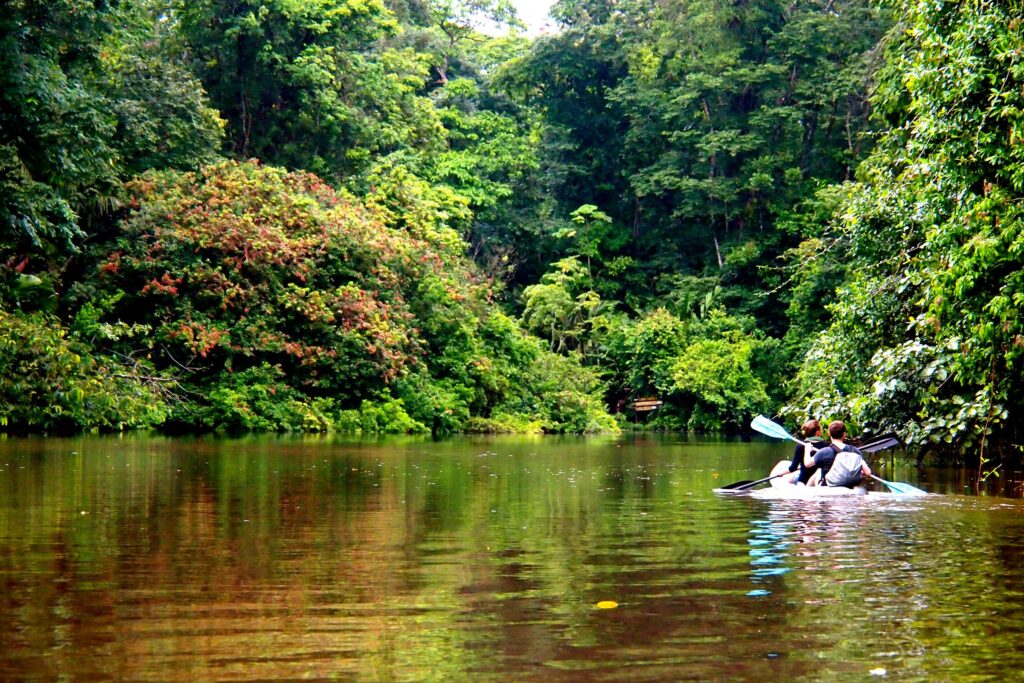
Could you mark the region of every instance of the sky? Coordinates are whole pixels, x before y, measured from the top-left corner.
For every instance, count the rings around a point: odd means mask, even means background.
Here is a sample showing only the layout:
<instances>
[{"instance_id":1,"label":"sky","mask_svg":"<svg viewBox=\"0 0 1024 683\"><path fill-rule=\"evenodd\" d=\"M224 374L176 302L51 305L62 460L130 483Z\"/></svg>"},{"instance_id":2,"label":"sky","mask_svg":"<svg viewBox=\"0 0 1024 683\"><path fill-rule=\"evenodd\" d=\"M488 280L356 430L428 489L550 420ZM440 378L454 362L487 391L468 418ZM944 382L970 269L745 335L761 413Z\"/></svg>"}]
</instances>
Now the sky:
<instances>
[{"instance_id":1,"label":"sky","mask_svg":"<svg viewBox=\"0 0 1024 683\"><path fill-rule=\"evenodd\" d=\"M513 0L520 18L527 25L529 35L534 36L539 34L542 26L550 21L547 15L553 0Z\"/></svg>"}]
</instances>

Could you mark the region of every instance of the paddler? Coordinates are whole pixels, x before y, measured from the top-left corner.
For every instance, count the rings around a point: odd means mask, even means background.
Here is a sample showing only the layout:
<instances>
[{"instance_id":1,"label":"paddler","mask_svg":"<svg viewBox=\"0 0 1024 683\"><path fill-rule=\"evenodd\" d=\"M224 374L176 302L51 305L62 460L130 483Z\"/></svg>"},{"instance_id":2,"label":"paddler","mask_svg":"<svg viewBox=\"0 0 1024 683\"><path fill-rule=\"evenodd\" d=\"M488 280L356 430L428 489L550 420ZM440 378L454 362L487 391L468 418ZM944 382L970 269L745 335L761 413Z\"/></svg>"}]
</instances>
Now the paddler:
<instances>
[{"instance_id":1,"label":"paddler","mask_svg":"<svg viewBox=\"0 0 1024 683\"><path fill-rule=\"evenodd\" d=\"M797 444L788 471L793 473L799 469L800 473L794 483L808 484L813 476L817 471L818 467L808 467L804 465L805 449L804 444ZM802 441L813 446L815 450L822 448L827 445L822 436L822 431L819 420L812 418L803 424L799 431L799 435Z\"/></svg>"},{"instance_id":2,"label":"paddler","mask_svg":"<svg viewBox=\"0 0 1024 683\"><path fill-rule=\"evenodd\" d=\"M804 446L803 466L807 468L819 468L821 472L821 483L831 486L854 487L865 477L871 477L872 471L863 458L863 453L856 447L845 443L846 435L845 423L837 420L829 424L828 428L831 444L815 451L815 446L809 443Z\"/></svg>"}]
</instances>

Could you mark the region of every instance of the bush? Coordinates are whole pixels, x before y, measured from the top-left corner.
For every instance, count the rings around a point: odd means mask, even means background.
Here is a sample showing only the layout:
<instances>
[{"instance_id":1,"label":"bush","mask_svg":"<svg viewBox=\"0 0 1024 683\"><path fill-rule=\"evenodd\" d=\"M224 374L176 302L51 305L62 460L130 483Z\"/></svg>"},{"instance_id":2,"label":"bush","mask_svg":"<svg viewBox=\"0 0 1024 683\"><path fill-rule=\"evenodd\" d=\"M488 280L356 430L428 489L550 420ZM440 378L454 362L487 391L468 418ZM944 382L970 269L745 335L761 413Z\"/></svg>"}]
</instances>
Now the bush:
<instances>
[{"instance_id":1,"label":"bush","mask_svg":"<svg viewBox=\"0 0 1024 683\"><path fill-rule=\"evenodd\" d=\"M150 369L131 361L93 354L89 347L74 337L53 317L39 313L33 314L12 313L0 310L0 426L33 431L122 430L132 428L144 428L162 422L167 410L161 380Z\"/></svg>"},{"instance_id":2,"label":"bush","mask_svg":"<svg viewBox=\"0 0 1024 683\"><path fill-rule=\"evenodd\" d=\"M479 417L471 417L467 423L465 431L469 433L486 434L539 434L544 431L542 422L520 415L501 413L496 413L489 418Z\"/></svg>"},{"instance_id":3,"label":"bush","mask_svg":"<svg viewBox=\"0 0 1024 683\"><path fill-rule=\"evenodd\" d=\"M75 326L113 354L143 347L157 372L179 375L184 389L167 425L185 429L239 431L459 432L476 416L506 428L534 430L539 421L547 431L596 431L613 425L602 407L597 378L577 364L542 354L541 345L494 305L492 284L472 265L434 197L412 179L391 173L367 204L329 187L313 175L248 163L226 162L192 173L148 173L129 184L131 208L113 239L93 252L94 276L76 283L65 303L78 313ZM545 375L564 365L555 387ZM547 370L531 370L540 357Z\"/></svg>"},{"instance_id":4,"label":"bush","mask_svg":"<svg viewBox=\"0 0 1024 683\"><path fill-rule=\"evenodd\" d=\"M785 366L776 358L779 342L761 335L747 319L728 315L719 308L710 308L686 321L664 309L657 309L633 321L623 323L615 328L608 353L609 367L615 380L620 383L623 400L645 396L659 396L665 403L646 423L652 429L708 431L734 430L741 427L752 414L769 411L774 404L767 387L782 387L779 377Z\"/></svg>"},{"instance_id":5,"label":"bush","mask_svg":"<svg viewBox=\"0 0 1024 683\"><path fill-rule=\"evenodd\" d=\"M221 375L210 391L204 405L181 404L173 419L206 430L233 432L318 432L329 431L335 426L331 414L334 403L328 399L312 400L286 384L284 374L280 367L264 364L240 372Z\"/></svg>"},{"instance_id":6,"label":"bush","mask_svg":"<svg viewBox=\"0 0 1024 683\"><path fill-rule=\"evenodd\" d=\"M523 380L535 398L535 413L543 425L544 431L551 433L570 433L581 434L619 431L616 421L606 410L602 396L604 387L593 370L583 366L577 356L561 356L547 351L540 353Z\"/></svg>"},{"instance_id":7,"label":"bush","mask_svg":"<svg viewBox=\"0 0 1024 683\"><path fill-rule=\"evenodd\" d=\"M765 386L751 369L751 358L758 344L757 340L738 334L726 338L699 340L688 346L672 367L672 389L689 410L688 428L697 431L720 431L726 428L739 428L749 415L768 411L771 405Z\"/></svg>"},{"instance_id":8,"label":"bush","mask_svg":"<svg viewBox=\"0 0 1024 683\"><path fill-rule=\"evenodd\" d=\"M388 433L392 434L401 433L418 433L428 431L423 424L411 418L406 411L402 399L393 399L386 395L382 395L378 401L366 400L361 403L359 422L360 430L365 433Z\"/></svg>"}]
</instances>

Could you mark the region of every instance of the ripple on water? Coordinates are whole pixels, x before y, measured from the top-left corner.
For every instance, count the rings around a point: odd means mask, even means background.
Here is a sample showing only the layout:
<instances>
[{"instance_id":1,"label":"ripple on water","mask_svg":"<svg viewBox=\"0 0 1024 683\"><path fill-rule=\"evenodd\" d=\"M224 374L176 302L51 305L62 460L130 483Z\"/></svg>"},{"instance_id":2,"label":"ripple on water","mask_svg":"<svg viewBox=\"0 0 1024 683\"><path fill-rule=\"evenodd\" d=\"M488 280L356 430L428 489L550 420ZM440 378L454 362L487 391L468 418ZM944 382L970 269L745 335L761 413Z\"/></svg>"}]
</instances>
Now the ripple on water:
<instances>
[{"instance_id":1,"label":"ripple on water","mask_svg":"<svg viewBox=\"0 0 1024 683\"><path fill-rule=\"evenodd\" d=\"M949 496L909 499L897 496L821 501L775 501L711 495L714 485L750 476L778 454L757 444L665 445L647 438L641 443L568 442L545 451L534 441L518 449L445 444L414 447L303 445L247 451L233 442L135 451L109 449L95 466L84 456L69 470L63 455L25 458L0 472L0 620L0 670L14 679L273 680L309 678L384 681L457 680L863 680L882 668L892 680L997 679L1024 666L1024 521L1018 502Z\"/></svg>"}]
</instances>

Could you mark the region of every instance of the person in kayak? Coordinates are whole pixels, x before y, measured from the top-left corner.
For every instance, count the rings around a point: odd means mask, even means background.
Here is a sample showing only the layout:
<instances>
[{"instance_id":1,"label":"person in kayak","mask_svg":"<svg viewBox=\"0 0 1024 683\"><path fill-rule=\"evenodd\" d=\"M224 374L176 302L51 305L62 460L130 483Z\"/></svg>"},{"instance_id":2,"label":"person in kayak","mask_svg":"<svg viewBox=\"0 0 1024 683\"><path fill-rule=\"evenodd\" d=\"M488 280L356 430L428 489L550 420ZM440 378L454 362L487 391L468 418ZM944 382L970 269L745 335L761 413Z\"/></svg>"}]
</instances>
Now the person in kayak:
<instances>
[{"instance_id":1,"label":"person in kayak","mask_svg":"<svg viewBox=\"0 0 1024 683\"><path fill-rule=\"evenodd\" d=\"M853 446L845 443L846 435L845 423L837 420L829 424L828 428L831 444L815 452L813 445L808 443L804 448L803 466L820 468L822 483L829 486L838 486L853 487L865 477L870 477L872 473L870 468L864 460L862 451Z\"/></svg>"},{"instance_id":2,"label":"person in kayak","mask_svg":"<svg viewBox=\"0 0 1024 683\"><path fill-rule=\"evenodd\" d=\"M804 444L797 444L788 471L793 473L799 469L800 473L794 483L808 484L819 468L815 467L808 467L804 465L805 448ZM812 444L815 449L821 449L828 444L823 440L820 422L816 419L811 419L804 423L799 432L799 437L806 443Z\"/></svg>"}]
</instances>

